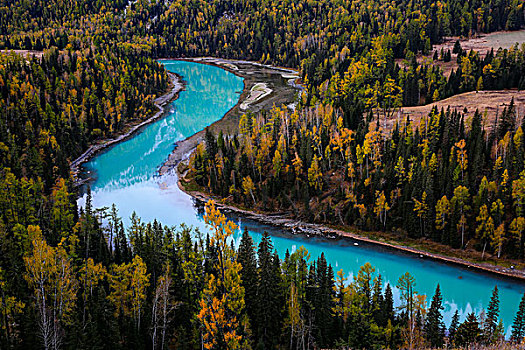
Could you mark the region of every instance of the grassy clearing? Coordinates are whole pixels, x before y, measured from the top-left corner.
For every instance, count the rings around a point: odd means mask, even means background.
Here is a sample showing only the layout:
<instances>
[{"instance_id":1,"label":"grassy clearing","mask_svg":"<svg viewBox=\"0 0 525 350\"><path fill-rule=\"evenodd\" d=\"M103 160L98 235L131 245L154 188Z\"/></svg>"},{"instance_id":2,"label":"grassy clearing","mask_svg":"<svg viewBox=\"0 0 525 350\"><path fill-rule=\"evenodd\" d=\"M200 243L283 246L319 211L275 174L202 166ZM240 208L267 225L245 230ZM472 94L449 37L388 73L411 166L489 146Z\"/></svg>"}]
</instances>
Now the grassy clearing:
<instances>
[{"instance_id":1,"label":"grassy clearing","mask_svg":"<svg viewBox=\"0 0 525 350\"><path fill-rule=\"evenodd\" d=\"M385 121L383 111L375 111L380 114L381 124L385 132L391 131L397 122L402 123L409 117L414 123L414 126L419 126L425 119L435 106L440 110L449 108L450 106L451 110L466 111L467 121L466 125L469 125L469 120L477 110L484 115L484 124L486 129L492 129L497 115L501 115L504 108L510 104L512 98L514 98L517 114L517 125L521 122L525 113L525 91L509 90L501 91L484 91L463 93L437 102L422 106L408 107L403 107L390 119Z\"/></svg>"},{"instance_id":2,"label":"grassy clearing","mask_svg":"<svg viewBox=\"0 0 525 350\"><path fill-rule=\"evenodd\" d=\"M430 55L419 55L417 58L418 62L422 63L427 62L441 67L445 76L448 77L452 70L456 70L458 66L457 59L457 54L452 53L455 42L459 40L463 50L469 51L473 50L479 52L480 56L484 57L492 48L495 52L500 48L506 49L510 48L516 44L520 45L525 43L525 30L521 30L519 31L501 31L488 34L484 34L470 38L450 37L446 38L444 42L434 46ZM452 54L450 62L444 62L440 60L433 61L432 57L437 50L439 56L442 49L445 53L448 49ZM406 66L403 59L395 60L402 67Z\"/></svg>"}]
</instances>

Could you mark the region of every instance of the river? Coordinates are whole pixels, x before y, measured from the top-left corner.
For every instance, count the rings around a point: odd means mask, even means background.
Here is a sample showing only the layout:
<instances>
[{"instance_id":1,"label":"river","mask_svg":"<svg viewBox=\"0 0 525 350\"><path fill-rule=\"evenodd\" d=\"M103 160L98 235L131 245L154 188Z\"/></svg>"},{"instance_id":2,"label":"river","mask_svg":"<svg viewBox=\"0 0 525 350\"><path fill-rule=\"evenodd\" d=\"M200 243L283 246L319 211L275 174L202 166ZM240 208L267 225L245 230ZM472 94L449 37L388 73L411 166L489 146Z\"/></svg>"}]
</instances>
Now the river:
<instances>
[{"instance_id":1,"label":"river","mask_svg":"<svg viewBox=\"0 0 525 350\"><path fill-rule=\"evenodd\" d=\"M182 76L187 83L186 89L179 94L179 98L168 106L166 116L145 127L133 137L103 151L84 165L85 174L94 178L91 184L94 207L101 207L116 204L125 223L129 223L129 218L134 210L145 221L157 220L168 226L184 223L197 227L206 232L201 216L192 198L180 190L176 184L176 176L172 174L157 176L158 169L174 148L174 143L194 134L222 117L238 100L243 87L243 79L218 67L183 61L163 61L167 69ZM238 217L231 217L243 230L246 226L257 244L265 230L271 233L274 246L282 258L287 248L291 253L302 245L311 253L311 260L315 259L323 252L335 271L342 269L351 278L365 262L370 262L382 276L384 281L395 285L399 277L408 270L416 279L416 291L426 295L429 303L438 282L441 288L445 307L444 318L448 327L453 313L458 309L462 320L472 311L479 313L481 309L487 307L493 287L498 285L500 300L500 315L508 332L511 326L521 297L525 289L525 283L434 261L372 245L363 244L355 245L352 241L344 239L332 240L316 237L294 236L281 230L245 220ZM398 292L394 288L394 297L398 302ZM235 236L237 243L240 238L240 230ZM79 205L83 205L85 198L79 198Z\"/></svg>"}]
</instances>

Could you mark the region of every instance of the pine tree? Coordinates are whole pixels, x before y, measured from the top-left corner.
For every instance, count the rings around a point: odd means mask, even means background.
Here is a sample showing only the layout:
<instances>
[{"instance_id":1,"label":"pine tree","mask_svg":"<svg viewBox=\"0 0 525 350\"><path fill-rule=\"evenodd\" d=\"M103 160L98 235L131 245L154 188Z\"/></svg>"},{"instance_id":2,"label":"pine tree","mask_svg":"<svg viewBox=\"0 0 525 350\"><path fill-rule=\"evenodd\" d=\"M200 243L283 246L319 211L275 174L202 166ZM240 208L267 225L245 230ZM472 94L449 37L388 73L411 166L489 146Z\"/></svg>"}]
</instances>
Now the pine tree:
<instances>
[{"instance_id":1,"label":"pine tree","mask_svg":"<svg viewBox=\"0 0 525 350\"><path fill-rule=\"evenodd\" d=\"M499 139L503 139L506 133L510 131L510 132L514 132L515 128L516 118L516 114L514 98L512 98L508 108L505 108L503 112L498 126L498 131L497 129Z\"/></svg>"},{"instance_id":2,"label":"pine tree","mask_svg":"<svg viewBox=\"0 0 525 350\"><path fill-rule=\"evenodd\" d=\"M499 304L498 289L496 285L493 290L492 294L487 311L487 316L485 322L483 331L484 341L489 344L493 343L495 340L494 338L496 329L498 325L499 308Z\"/></svg>"},{"instance_id":3,"label":"pine tree","mask_svg":"<svg viewBox=\"0 0 525 350\"><path fill-rule=\"evenodd\" d=\"M518 310L513 322L511 339L515 342L520 342L524 339L525 335L525 292L520 302Z\"/></svg>"},{"instance_id":4,"label":"pine tree","mask_svg":"<svg viewBox=\"0 0 525 350\"><path fill-rule=\"evenodd\" d=\"M382 287L382 278L379 274L377 278L374 282L372 300L372 313L375 323L382 326L386 325L386 321L383 317L382 308L384 304L383 298Z\"/></svg>"},{"instance_id":5,"label":"pine tree","mask_svg":"<svg viewBox=\"0 0 525 350\"><path fill-rule=\"evenodd\" d=\"M457 346L462 346L467 347L477 342L481 333L478 321L474 313L470 313L467 318L458 328L454 338L454 344Z\"/></svg>"},{"instance_id":6,"label":"pine tree","mask_svg":"<svg viewBox=\"0 0 525 350\"><path fill-rule=\"evenodd\" d=\"M248 232L246 227L243 233L238 251L237 260L242 266L241 275L242 281L242 285L245 289L245 298L246 310L251 322L252 328L255 328L255 318L257 307L257 264L253 242L252 238Z\"/></svg>"},{"instance_id":7,"label":"pine tree","mask_svg":"<svg viewBox=\"0 0 525 350\"><path fill-rule=\"evenodd\" d=\"M394 303L392 290L389 282L386 286L384 296L382 307L382 312L384 320L386 321L390 320L391 322L395 322L394 315Z\"/></svg>"},{"instance_id":8,"label":"pine tree","mask_svg":"<svg viewBox=\"0 0 525 350\"><path fill-rule=\"evenodd\" d=\"M268 233L264 231L262 239L259 245L257 254L259 259L257 293L257 312L256 319L257 327L256 341L266 349L274 347L278 340L281 319L280 314L281 309L279 303L279 281L275 273L275 265L273 253L273 245L270 237Z\"/></svg>"},{"instance_id":9,"label":"pine tree","mask_svg":"<svg viewBox=\"0 0 525 350\"><path fill-rule=\"evenodd\" d=\"M333 274L331 266L327 266L327 262L323 252L317 261L316 278L317 285L316 296L314 304L316 328L319 330L319 336L316 338L321 345L326 345L330 343L329 335L331 316L330 310L332 309Z\"/></svg>"},{"instance_id":10,"label":"pine tree","mask_svg":"<svg viewBox=\"0 0 525 350\"><path fill-rule=\"evenodd\" d=\"M460 40L456 40L455 44L454 44L452 53L460 54L462 51L461 45L459 41Z\"/></svg>"},{"instance_id":11,"label":"pine tree","mask_svg":"<svg viewBox=\"0 0 525 350\"><path fill-rule=\"evenodd\" d=\"M441 310L445 309L442 304L442 298L439 284L438 284L428 313L426 319L425 328L426 338L430 343L432 347L442 347L444 339L444 331L445 327L442 318Z\"/></svg>"},{"instance_id":12,"label":"pine tree","mask_svg":"<svg viewBox=\"0 0 525 350\"><path fill-rule=\"evenodd\" d=\"M449 343L453 343L455 339L455 335L456 335L459 324L459 315L458 310L456 310L452 318L450 327L449 328L448 335Z\"/></svg>"}]
</instances>

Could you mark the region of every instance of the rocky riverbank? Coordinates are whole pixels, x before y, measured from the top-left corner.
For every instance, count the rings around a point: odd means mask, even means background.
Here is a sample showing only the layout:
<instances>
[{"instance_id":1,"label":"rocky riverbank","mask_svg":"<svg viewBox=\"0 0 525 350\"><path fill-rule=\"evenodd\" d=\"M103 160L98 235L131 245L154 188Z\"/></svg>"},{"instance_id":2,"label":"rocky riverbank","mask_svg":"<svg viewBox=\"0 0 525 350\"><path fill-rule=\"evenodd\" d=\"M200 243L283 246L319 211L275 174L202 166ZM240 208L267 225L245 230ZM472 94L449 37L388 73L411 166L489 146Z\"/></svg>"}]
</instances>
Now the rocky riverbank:
<instances>
[{"instance_id":1,"label":"rocky riverbank","mask_svg":"<svg viewBox=\"0 0 525 350\"><path fill-rule=\"evenodd\" d=\"M306 237L318 236L330 239L349 239L353 241L354 245L365 244L378 245L390 249L413 255L423 259L429 259L455 265L459 265L467 268L487 273L495 274L509 278L525 281L525 271L521 270L495 266L487 263L476 263L463 259L430 252L424 250L398 244L376 240L354 232L334 228L322 225L309 223L291 218L285 213L258 213L238 208L234 206L222 203L218 200L204 193L196 191L189 191L184 188L183 183L179 180L178 184L180 189L191 196L199 202L204 203L213 199L216 203L216 207L225 212L233 212L247 219L286 230L292 234L300 234L308 236Z\"/></svg>"}]
</instances>

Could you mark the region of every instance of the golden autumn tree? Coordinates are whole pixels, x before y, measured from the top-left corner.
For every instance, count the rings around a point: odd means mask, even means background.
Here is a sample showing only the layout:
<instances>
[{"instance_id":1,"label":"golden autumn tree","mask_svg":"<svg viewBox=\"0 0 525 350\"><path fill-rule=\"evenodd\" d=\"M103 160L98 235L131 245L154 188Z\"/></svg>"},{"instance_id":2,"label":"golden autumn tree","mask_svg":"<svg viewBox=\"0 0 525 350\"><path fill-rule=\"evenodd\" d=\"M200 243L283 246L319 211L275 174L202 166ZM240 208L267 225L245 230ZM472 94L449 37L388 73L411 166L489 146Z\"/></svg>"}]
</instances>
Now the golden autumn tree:
<instances>
[{"instance_id":1,"label":"golden autumn tree","mask_svg":"<svg viewBox=\"0 0 525 350\"><path fill-rule=\"evenodd\" d=\"M457 160L459 167L461 171L461 178L463 182L464 176L464 171L466 171L468 163L467 152L468 151L464 148L466 147L466 143L464 139L461 140L455 144L457 155Z\"/></svg>"},{"instance_id":2,"label":"golden autumn tree","mask_svg":"<svg viewBox=\"0 0 525 350\"><path fill-rule=\"evenodd\" d=\"M147 271L146 265L140 256L136 255L131 263L128 264L114 265L109 277L111 292L107 299L115 305L115 316L132 316L135 322L137 329L140 329L141 319L146 298L146 291L149 284L149 275Z\"/></svg>"},{"instance_id":3,"label":"golden autumn tree","mask_svg":"<svg viewBox=\"0 0 525 350\"><path fill-rule=\"evenodd\" d=\"M424 224L429 208L426 200L427 196L426 192L424 191L422 195L422 197L421 201L420 201L415 198L413 198L414 203L415 201L414 209L413 209L417 216L420 220L421 234L424 235Z\"/></svg>"},{"instance_id":4,"label":"golden autumn tree","mask_svg":"<svg viewBox=\"0 0 525 350\"><path fill-rule=\"evenodd\" d=\"M38 331L45 349L58 349L62 343L63 333L62 326L68 323L76 301L77 281L71 264L71 260L63 246L64 238L56 248L49 246L44 239L39 226L28 226L28 234L31 239L33 248L31 254L24 258L26 269L25 278L32 289L38 316Z\"/></svg>"},{"instance_id":5,"label":"golden autumn tree","mask_svg":"<svg viewBox=\"0 0 525 350\"><path fill-rule=\"evenodd\" d=\"M478 224L476 230L476 234L478 238L482 240L483 245L482 260L484 257L485 251L487 243L492 239L495 227L493 218L490 215L488 209L486 205L482 205L480 208L479 214L476 220Z\"/></svg>"},{"instance_id":6,"label":"golden autumn tree","mask_svg":"<svg viewBox=\"0 0 525 350\"><path fill-rule=\"evenodd\" d=\"M451 213L450 204L449 200L447 198L445 194L442 198L437 201L436 208L435 213L436 211L436 217L435 222L437 231L438 230L444 230L447 224L447 216Z\"/></svg>"},{"instance_id":7,"label":"golden autumn tree","mask_svg":"<svg viewBox=\"0 0 525 350\"><path fill-rule=\"evenodd\" d=\"M497 255L498 258L500 258L502 250L502 247L505 240L505 228L503 223L502 223L494 230L494 234L492 238L491 245Z\"/></svg>"},{"instance_id":8,"label":"golden autumn tree","mask_svg":"<svg viewBox=\"0 0 525 350\"><path fill-rule=\"evenodd\" d=\"M105 277L107 274L107 270L101 263L95 264L93 258L88 258L85 263L80 270L79 282L82 284L83 290L82 294L83 304L83 324L85 324L86 317L86 313L88 306L88 299L92 297L95 290L99 284Z\"/></svg>"},{"instance_id":9,"label":"golden autumn tree","mask_svg":"<svg viewBox=\"0 0 525 350\"><path fill-rule=\"evenodd\" d=\"M255 186L250 176L248 176L243 179L242 186L245 196L251 195L251 197L254 203L255 206L256 202L253 192L255 190Z\"/></svg>"},{"instance_id":10,"label":"golden autumn tree","mask_svg":"<svg viewBox=\"0 0 525 350\"><path fill-rule=\"evenodd\" d=\"M457 211L460 217L457 227L461 234L461 248L465 247L464 246L464 237L466 228L467 220L466 215L470 208L469 202L470 196L468 188L464 186L459 186L454 189L454 196L452 197L451 204L455 211Z\"/></svg>"},{"instance_id":11,"label":"golden autumn tree","mask_svg":"<svg viewBox=\"0 0 525 350\"><path fill-rule=\"evenodd\" d=\"M426 296L420 294L415 290L416 282L414 277L408 272L407 272L398 279L397 287L400 292L401 305L398 307L406 313L407 324L402 330L402 335L405 341L404 348L410 349L421 348L423 347L423 339L421 330L418 324L417 318L420 317L424 318L426 314Z\"/></svg>"},{"instance_id":12,"label":"golden autumn tree","mask_svg":"<svg viewBox=\"0 0 525 350\"><path fill-rule=\"evenodd\" d=\"M390 209L388 202L384 193L384 191L376 191L376 199L374 208L374 212L379 219L384 228L386 228L387 213Z\"/></svg>"},{"instance_id":13,"label":"golden autumn tree","mask_svg":"<svg viewBox=\"0 0 525 350\"><path fill-rule=\"evenodd\" d=\"M320 166L318 156L314 155L310 168L308 170L308 179L310 186L319 191L322 190L322 178L323 174L322 174Z\"/></svg>"},{"instance_id":14,"label":"golden autumn tree","mask_svg":"<svg viewBox=\"0 0 525 350\"><path fill-rule=\"evenodd\" d=\"M214 201L210 201L206 204L204 220L212 232L210 244L217 250L218 258L214 266L216 272L208 274L199 304L200 310L197 317L201 324L202 340L204 349L245 349L250 348L247 339L243 339L243 334L248 332L248 322L244 310L245 306L244 295L245 291L241 284L240 270L242 266L235 258L235 253L229 243L229 239L237 227L233 222L227 220L225 216L215 207Z\"/></svg>"}]
</instances>

